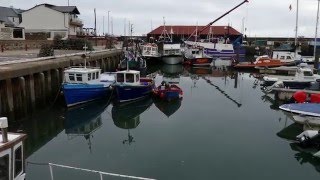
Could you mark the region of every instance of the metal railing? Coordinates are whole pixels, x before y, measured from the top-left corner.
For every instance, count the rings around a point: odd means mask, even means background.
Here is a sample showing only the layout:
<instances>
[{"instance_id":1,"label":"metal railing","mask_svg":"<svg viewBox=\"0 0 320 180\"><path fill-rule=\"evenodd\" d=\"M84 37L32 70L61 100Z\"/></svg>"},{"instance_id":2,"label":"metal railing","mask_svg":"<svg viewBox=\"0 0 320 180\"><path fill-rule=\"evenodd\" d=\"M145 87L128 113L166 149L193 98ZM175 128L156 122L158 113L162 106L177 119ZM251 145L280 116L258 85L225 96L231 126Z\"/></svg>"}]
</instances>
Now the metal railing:
<instances>
[{"instance_id":1,"label":"metal railing","mask_svg":"<svg viewBox=\"0 0 320 180\"><path fill-rule=\"evenodd\" d=\"M100 178L100 180L103 180L103 175L118 177L131 179L146 180L156 180L154 179L141 177L125 175L113 173L104 172L100 171L93 170L80 168L57 164L49 163L50 174L51 176L51 180L54 180L53 171L53 166L63 168L76 170L88 172L93 173L99 174Z\"/></svg>"}]
</instances>

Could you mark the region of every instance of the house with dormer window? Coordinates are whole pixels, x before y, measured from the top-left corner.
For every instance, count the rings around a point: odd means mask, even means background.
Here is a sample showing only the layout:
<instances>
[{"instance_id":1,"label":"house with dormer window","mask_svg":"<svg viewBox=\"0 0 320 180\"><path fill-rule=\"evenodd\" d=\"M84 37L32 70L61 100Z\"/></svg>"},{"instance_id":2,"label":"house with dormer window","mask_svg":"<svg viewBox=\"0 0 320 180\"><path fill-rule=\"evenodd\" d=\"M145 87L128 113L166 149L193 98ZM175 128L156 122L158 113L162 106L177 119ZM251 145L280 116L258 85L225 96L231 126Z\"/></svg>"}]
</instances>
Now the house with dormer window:
<instances>
[{"instance_id":1,"label":"house with dormer window","mask_svg":"<svg viewBox=\"0 0 320 180\"><path fill-rule=\"evenodd\" d=\"M20 26L25 28L25 31L27 39L37 39L37 37L41 37L45 39L52 40L56 35L60 35L64 39L75 37L76 35L81 33L83 25L82 20L77 17L80 13L76 6L57 6L49 4L41 4L23 12L22 13L22 22Z\"/></svg>"}]
</instances>

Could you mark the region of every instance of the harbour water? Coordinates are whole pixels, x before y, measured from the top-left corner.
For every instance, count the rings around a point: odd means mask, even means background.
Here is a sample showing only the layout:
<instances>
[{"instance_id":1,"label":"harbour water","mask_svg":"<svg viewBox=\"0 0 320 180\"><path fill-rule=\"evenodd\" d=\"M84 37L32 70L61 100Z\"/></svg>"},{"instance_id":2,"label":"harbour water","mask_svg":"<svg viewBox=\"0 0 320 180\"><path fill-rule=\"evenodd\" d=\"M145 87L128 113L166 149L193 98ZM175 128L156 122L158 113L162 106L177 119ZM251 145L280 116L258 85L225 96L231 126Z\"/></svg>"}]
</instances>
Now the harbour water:
<instances>
[{"instance_id":1,"label":"harbour water","mask_svg":"<svg viewBox=\"0 0 320 180\"><path fill-rule=\"evenodd\" d=\"M163 65L153 67L156 77L156 83L160 84L162 80L176 81L183 90L183 99L170 103L157 102L150 98L124 106L115 106L107 102L97 102L69 110L58 104L25 121L19 128L27 133L26 152L28 156L26 169L27 179L34 180L50 179L50 171L46 163L54 163L108 172L159 179L278 179L288 179L292 180L311 179L316 179L320 177L320 160L313 157L306 151L300 150L290 141L294 135L302 131L302 127L294 125L290 118L291 114L285 114L277 108L272 96L265 96L252 74L213 69L187 69L179 65ZM54 178L62 180L71 179L99 179L99 174L53 167Z\"/></svg>"}]
</instances>

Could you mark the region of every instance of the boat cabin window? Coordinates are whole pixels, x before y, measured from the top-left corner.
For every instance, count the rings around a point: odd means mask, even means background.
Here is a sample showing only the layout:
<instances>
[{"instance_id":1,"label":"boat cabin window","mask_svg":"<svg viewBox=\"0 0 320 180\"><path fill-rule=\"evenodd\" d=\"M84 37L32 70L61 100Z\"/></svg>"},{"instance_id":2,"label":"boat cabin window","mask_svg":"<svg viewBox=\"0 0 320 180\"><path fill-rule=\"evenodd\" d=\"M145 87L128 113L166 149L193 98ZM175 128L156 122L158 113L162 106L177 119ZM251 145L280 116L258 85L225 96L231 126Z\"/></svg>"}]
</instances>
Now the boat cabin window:
<instances>
[{"instance_id":1,"label":"boat cabin window","mask_svg":"<svg viewBox=\"0 0 320 180\"><path fill-rule=\"evenodd\" d=\"M82 74L76 74L76 81L77 81L81 82L82 80Z\"/></svg>"},{"instance_id":2,"label":"boat cabin window","mask_svg":"<svg viewBox=\"0 0 320 180\"><path fill-rule=\"evenodd\" d=\"M96 72L96 79L99 79L99 72Z\"/></svg>"},{"instance_id":3,"label":"boat cabin window","mask_svg":"<svg viewBox=\"0 0 320 180\"><path fill-rule=\"evenodd\" d=\"M156 51L156 48L152 48L152 51Z\"/></svg>"},{"instance_id":4,"label":"boat cabin window","mask_svg":"<svg viewBox=\"0 0 320 180\"><path fill-rule=\"evenodd\" d=\"M88 73L88 81L92 80L91 79L91 73ZM93 79L93 78L92 77L92 79Z\"/></svg>"},{"instance_id":5,"label":"boat cabin window","mask_svg":"<svg viewBox=\"0 0 320 180\"><path fill-rule=\"evenodd\" d=\"M9 178L9 154L6 155L1 157L0 158L0 178L6 180L10 179Z\"/></svg>"},{"instance_id":6,"label":"boat cabin window","mask_svg":"<svg viewBox=\"0 0 320 180\"><path fill-rule=\"evenodd\" d=\"M75 77L73 73L71 74L70 72L69 77L70 82L71 81L75 81Z\"/></svg>"},{"instance_id":7,"label":"boat cabin window","mask_svg":"<svg viewBox=\"0 0 320 180\"><path fill-rule=\"evenodd\" d=\"M117 82L124 82L124 74L117 74Z\"/></svg>"},{"instance_id":8,"label":"boat cabin window","mask_svg":"<svg viewBox=\"0 0 320 180\"><path fill-rule=\"evenodd\" d=\"M138 82L140 79L139 74L136 74L136 81Z\"/></svg>"},{"instance_id":9,"label":"boat cabin window","mask_svg":"<svg viewBox=\"0 0 320 180\"><path fill-rule=\"evenodd\" d=\"M303 74L304 72L304 76L313 76L313 73L310 71L304 71Z\"/></svg>"},{"instance_id":10,"label":"boat cabin window","mask_svg":"<svg viewBox=\"0 0 320 180\"><path fill-rule=\"evenodd\" d=\"M291 56L287 56L287 59L291 59Z\"/></svg>"},{"instance_id":11,"label":"boat cabin window","mask_svg":"<svg viewBox=\"0 0 320 180\"><path fill-rule=\"evenodd\" d=\"M134 74L126 74L126 82L133 83L134 81Z\"/></svg>"},{"instance_id":12,"label":"boat cabin window","mask_svg":"<svg viewBox=\"0 0 320 180\"><path fill-rule=\"evenodd\" d=\"M14 165L15 169L14 167L15 177L17 177L20 173L21 175L23 165L22 152L22 146L21 146L15 150L15 159L14 163L15 161L15 167Z\"/></svg>"},{"instance_id":13,"label":"boat cabin window","mask_svg":"<svg viewBox=\"0 0 320 180\"><path fill-rule=\"evenodd\" d=\"M285 56L280 56L280 59L285 59Z\"/></svg>"}]
</instances>

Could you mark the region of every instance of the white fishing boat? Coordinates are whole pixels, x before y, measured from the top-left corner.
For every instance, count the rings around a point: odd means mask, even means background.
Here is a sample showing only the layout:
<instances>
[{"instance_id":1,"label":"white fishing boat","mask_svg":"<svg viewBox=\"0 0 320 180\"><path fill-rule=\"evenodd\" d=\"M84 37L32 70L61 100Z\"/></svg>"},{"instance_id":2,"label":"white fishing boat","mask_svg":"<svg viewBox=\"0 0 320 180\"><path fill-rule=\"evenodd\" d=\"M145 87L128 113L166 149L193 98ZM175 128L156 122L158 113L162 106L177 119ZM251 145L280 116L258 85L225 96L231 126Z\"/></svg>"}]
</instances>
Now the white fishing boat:
<instances>
[{"instance_id":1,"label":"white fishing boat","mask_svg":"<svg viewBox=\"0 0 320 180\"><path fill-rule=\"evenodd\" d=\"M24 140L28 137L24 134L7 132L8 125L8 121L6 117L2 117L1 119L0 117L0 125L2 137L1 135L0 140L0 179L3 180L24 180L25 178L25 168L24 145Z\"/></svg>"},{"instance_id":2,"label":"white fishing boat","mask_svg":"<svg viewBox=\"0 0 320 180\"><path fill-rule=\"evenodd\" d=\"M303 115L297 115L293 116L294 123L295 121L296 123L305 125L310 126L320 126L320 117L307 116Z\"/></svg>"},{"instance_id":3,"label":"white fishing boat","mask_svg":"<svg viewBox=\"0 0 320 180\"><path fill-rule=\"evenodd\" d=\"M272 75L268 75L263 77L263 86L271 86L276 82L277 82L281 81L285 87L297 89L302 89L306 87L310 86L310 83L320 80L320 76L316 74L313 73L313 69L312 69L308 67L298 67L296 71L295 76L290 76Z\"/></svg>"},{"instance_id":4,"label":"white fishing boat","mask_svg":"<svg viewBox=\"0 0 320 180\"><path fill-rule=\"evenodd\" d=\"M170 44L164 43L163 46L161 56L162 60L164 63L173 65L175 64L179 64L183 62L183 59L180 44Z\"/></svg>"},{"instance_id":5,"label":"white fishing boat","mask_svg":"<svg viewBox=\"0 0 320 180\"><path fill-rule=\"evenodd\" d=\"M183 58L182 54L181 47L180 43L173 43L172 36L173 32L172 27L170 32L171 36L168 33L166 29L165 23L165 19L162 33L159 38L159 46L158 44L160 54L163 62L167 64L179 64L183 62Z\"/></svg>"},{"instance_id":6,"label":"white fishing boat","mask_svg":"<svg viewBox=\"0 0 320 180\"><path fill-rule=\"evenodd\" d=\"M154 43L149 43L142 45L142 57L147 58L145 59L158 58L160 57L160 55L158 51L158 45Z\"/></svg>"}]
</instances>

